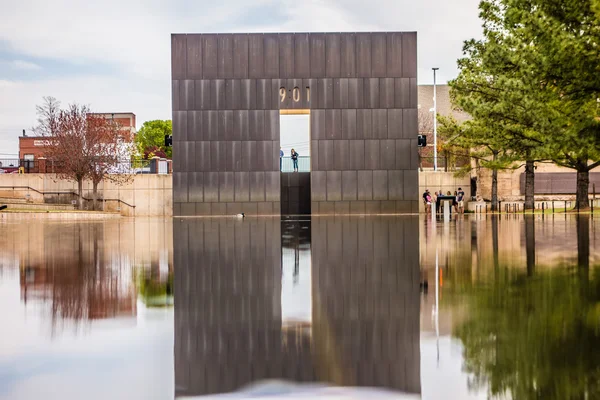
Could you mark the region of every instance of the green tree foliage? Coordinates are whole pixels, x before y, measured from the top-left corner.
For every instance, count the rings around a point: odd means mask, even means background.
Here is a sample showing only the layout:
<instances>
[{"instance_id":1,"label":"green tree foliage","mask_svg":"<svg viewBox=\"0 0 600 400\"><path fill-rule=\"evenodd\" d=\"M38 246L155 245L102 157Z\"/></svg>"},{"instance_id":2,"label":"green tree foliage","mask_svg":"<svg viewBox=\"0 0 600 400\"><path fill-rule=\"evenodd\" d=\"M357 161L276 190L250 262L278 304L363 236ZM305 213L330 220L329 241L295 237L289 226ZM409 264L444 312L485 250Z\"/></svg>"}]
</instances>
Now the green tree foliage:
<instances>
[{"instance_id":1,"label":"green tree foliage","mask_svg":"<svg viewBox=\"0 0 600 400\"><path fill-rule=\"evenodd\" d=\"M527 161L528 197L529 206L533 206L533 164L538 161L547 160L578 171L577 201L580 208L588 207L587 194L590 170L600 164L600 124L598 120L598 88L571 72L581 69L580 63L594 71L598 71L598 57L590 57L590 47L597 47L597 15L591 11L590 1L528 0L485 0L480 3L480 15L483 21L484 39L465 41L464 51L465 57L459 60L459 76L450 83L453 101L474 118L460 127L452 121L443 121L442 133L447 132L449 143L460 144L477 152L482 145L501 150L499 159L505 167L516 160ZM470 135L456 136L462 131L468 131ZM597 75L593 80L600 81Z\"/></svg>"},{"instance_id":2,"label":"green tree foliage","mask_svg":"<svg viewBox=\"0 0 600 400\"><path fill-rule=\"evenodd\" d=\"M172 120L153 120L144 122L142 126L136 135L135 142L138 154L146 158L150 158L154 155L162 155L161 152L164 152L168 159L172 157L172 147L165 147L165 135L172 135Z\"/></svg>"}]
</instances>

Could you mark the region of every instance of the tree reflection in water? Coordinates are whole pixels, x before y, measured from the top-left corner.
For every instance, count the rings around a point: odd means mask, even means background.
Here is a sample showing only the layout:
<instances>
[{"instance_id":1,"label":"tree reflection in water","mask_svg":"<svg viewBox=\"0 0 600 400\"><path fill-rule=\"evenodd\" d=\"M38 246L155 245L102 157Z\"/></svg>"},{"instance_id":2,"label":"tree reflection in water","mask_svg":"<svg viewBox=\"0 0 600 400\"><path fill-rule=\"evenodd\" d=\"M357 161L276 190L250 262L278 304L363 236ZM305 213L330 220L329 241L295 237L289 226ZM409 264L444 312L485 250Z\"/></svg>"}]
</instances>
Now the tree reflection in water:
<instances>
[{"instance_id":1,"label":"tree reflection in water","mask_svg":"<svg viewBox=\"0 0 600 400\"><path fill-rule=\"evenodd\" d=\"M589 215L577 217L578 264L557 266L543 271L535 269L531 258L536 239L532 239L534 218L525 219L525 228L527 252L527 271L518 271L503 266L501 261L496 264L488 277L482 279L478 285L464 285L460 287L460 295L468 301L468 319L455 329L454 333L464 344L464 367L471 375L470 386L479 388L488 386L492 397L510 394L513 399L585 399L600 398L600 308L600 266L589 267ZM499 258L495 253L494 261Z\"/></svg>"}]
</instances>

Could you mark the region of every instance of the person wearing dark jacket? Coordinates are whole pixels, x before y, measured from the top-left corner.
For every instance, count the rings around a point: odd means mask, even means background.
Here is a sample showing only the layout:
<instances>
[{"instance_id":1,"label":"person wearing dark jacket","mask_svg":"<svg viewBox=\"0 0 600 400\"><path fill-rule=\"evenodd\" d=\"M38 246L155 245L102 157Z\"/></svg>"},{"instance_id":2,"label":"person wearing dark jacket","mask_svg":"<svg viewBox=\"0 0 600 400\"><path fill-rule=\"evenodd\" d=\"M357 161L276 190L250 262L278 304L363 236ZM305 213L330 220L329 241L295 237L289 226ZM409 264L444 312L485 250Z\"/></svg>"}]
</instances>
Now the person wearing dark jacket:
<instances>
[{"instance_id":1,"label":"person wearing dark jacket","mask_svg":"<svg viewBox=\"0 0 600 400\"><path fill-rule=\"evenodd\" d=\"M291 149L291 158L293 162L293 166L294 172L298 172L298 153L293 149Z\"/></svg>"}]
</instances>

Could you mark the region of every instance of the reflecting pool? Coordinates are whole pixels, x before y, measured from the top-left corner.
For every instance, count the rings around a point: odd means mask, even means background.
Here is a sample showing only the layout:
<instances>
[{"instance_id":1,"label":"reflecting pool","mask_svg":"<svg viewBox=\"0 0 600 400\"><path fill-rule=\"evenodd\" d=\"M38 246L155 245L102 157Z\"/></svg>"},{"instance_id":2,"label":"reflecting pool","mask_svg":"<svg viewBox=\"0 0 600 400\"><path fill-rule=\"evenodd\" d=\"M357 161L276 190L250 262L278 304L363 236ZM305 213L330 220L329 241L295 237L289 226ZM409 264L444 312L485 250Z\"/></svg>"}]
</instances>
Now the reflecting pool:
<instances>
[{"instance_id":1,"label":"reflecting pool","mask_svg":"<svg viewBox=\"0 0 600 400\"><path fill-rule=\"evenodd\" d=\"M25 222L0 224L0 309L3 321L0 345L0 399L156 399L237 392L237 398L269 392L286 398L306 389L330 399L322 384L350 388L372 388L353 393L354 398L384 397L438 399L477 399L494 398L539 399L600 398L600 223L588 215L521 216L464 215L446 222L418 216L277 219L271 218L226 218L126 219L97 222ZM268 386L247 386L268 381Z\"/></svg>"}]
</instances>

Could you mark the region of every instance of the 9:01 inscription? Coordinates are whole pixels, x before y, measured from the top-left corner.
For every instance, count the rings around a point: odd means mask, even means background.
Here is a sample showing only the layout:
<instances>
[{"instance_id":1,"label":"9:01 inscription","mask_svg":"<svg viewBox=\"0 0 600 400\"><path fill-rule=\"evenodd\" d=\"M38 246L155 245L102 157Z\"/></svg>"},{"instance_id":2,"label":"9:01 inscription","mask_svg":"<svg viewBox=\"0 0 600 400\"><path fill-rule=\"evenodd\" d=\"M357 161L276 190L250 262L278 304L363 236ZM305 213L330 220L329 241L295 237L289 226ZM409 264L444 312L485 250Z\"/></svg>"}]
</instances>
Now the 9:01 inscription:
<instances>
[{"instance_id":1,"label":"9:01 inscription","mask_svg":"<svg viewBox=\"0 0 600 400\"><path fill-rule=\"evenodd\" d=\"M294 102L299 102L301 99L301 92L300 88L296 86L292 89L286 90L286 88L282 86L279 91L280 97L280 101L283 103L289 95ZM305 87L306 102L310 102L310 87Z\"/></svg>"}]
</instances>

